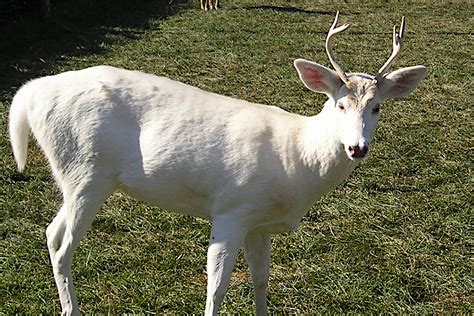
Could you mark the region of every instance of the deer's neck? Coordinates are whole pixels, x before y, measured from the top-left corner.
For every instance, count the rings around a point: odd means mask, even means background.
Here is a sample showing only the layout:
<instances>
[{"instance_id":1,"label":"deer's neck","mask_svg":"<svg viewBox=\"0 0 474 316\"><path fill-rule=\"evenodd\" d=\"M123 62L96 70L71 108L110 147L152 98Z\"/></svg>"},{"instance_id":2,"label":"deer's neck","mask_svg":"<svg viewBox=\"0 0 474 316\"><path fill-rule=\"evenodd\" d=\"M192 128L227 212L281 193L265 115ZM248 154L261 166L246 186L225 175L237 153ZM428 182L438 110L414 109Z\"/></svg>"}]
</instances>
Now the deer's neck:
<instances>
[{"instance_id":1,"label":"deer's neck","mask_svg":"<svg viewBox=\"0 0 474 316\"><path fill-rule=\"evenodd\" d=\"M318 115L307 118L305 126L302 131L302 137L300 141L300 152L301 158L305 167L311 170L311 175L314 179L314 189L322 194L331 190L349 176L358 163L348 158L340 139L339 123L337 122L332 110L328 107L334 106L334 100L328 100L323 109Z\"/></svg>"}]
</instances>

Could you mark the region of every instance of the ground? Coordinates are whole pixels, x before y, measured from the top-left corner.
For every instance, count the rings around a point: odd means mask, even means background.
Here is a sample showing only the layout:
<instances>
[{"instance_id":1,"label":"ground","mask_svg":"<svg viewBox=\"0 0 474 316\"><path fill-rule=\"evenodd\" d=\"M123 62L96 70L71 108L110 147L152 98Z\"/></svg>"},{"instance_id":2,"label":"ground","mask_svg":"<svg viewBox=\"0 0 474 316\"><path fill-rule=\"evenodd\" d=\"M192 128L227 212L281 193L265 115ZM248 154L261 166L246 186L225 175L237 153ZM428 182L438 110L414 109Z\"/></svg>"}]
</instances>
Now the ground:
<instances>
[{"instance_id":1,"label":"ground","mask_svg":"<svg viewBox=\"0 0 474 316\"><path fill-rule=\"evenodd\" d=\"M48 257L44 231L61 204L61 199L42 154L32 140L25 174L17 174L6 132L8 109L14 92L27 80L44 75L101 64L105 64L163 75L215 92L256 102L277 105L289 111L305 115L314 115L320 110L325 98L310 92L299 81L292 65L294 59L303 57L329 66L324 50L324 39L336 11L341 10L340 23L351 23L351 28L336 39L334 49L343 67L349 71L375 73L390 54L392 29L404 14L407 22L405 50L391 68L422 64L428 67L428 75L417 90L406 99L385 102L370 156L343 185L317 203L304 218L300 230L274 237L271 273L268 301L271 313L333 313L350 312L447 314L472 313L472 273L470 259L472 204L472 81L473 5L467 2L400 5L396 3L365 2L357 5L341 2L224 0L219 11L202 12L197 1L190 3L173 2L174 8L167 10L158 2L145 1L133 8L122 0L113 5L81 0L73 9L67 1L57 4L49 20L21 21L2 25L5 42L0 43L0 186L0 314L58 314L60 307ZM115 193L104 205L76 253L73 272L81 310L90 313L137 313L164 314L202 313L205 302L205 256L210 225L205 221L166 212ZM253 300L250 280L244 260L240 257L222 311L252 314Z\"/></svg>"}]
</instances>

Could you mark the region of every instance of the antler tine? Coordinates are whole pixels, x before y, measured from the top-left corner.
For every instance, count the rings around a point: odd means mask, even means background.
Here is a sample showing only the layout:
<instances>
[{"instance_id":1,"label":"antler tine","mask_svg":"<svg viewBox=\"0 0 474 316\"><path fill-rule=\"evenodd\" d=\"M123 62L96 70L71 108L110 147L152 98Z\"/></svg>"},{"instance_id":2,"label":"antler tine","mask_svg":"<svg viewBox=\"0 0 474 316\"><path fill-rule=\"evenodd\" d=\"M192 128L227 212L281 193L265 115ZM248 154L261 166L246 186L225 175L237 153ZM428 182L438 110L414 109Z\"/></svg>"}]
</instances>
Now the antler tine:
<instances>
[{"instance_id":1,"label":"antler tine","mask_svg":"<svg viewBox=\"0 0 474 316\"><path fill-rule=\"evenodd\" d=\"M337 27L336 28L338 21L339 15L339 11L337 11L335 19L328 33L326 40L326 51L329 59L332 65L343 82L345 83L349 82L346 74L342 69L338 62L337 62L334 54L332 50L332 37L336 34L341 32L345 30L349 27L349 24L345 24L341 26Z\"/></svg>"},{"instance_id":2,"label":"antler tine","mask_svg":"<svg viewBox=\"0 0 474 316\"><path fill-rule=\"evenodd\" d=\"M397 34L396 30L396 26L394 26L393 31L393 50L391 55L386 62L379 70L375 76L375 81L380 81L384 76L385 72L400 53L403 47L403 43L405 32L405 18L403 15L400 27L399 33Z\"/></svg>"}]
</instances>

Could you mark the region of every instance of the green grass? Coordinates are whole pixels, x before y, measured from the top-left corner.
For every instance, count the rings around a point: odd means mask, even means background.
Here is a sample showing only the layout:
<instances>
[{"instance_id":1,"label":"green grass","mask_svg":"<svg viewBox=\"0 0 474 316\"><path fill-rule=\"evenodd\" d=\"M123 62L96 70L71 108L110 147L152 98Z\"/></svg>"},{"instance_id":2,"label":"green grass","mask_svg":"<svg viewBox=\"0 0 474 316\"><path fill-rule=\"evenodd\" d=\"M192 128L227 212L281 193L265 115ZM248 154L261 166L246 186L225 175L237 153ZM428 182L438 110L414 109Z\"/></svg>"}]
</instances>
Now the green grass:
<instances>
[{"instance_id":1,"label":"green grass","mask_svg":"<svg viewBox=\"0 0 474 316\"><path fill-rule=\"evenodd\" d=\"M31 142L26 174L16 173L6 131L9 104L16 90L25 81L39 76L101 64L105 64L164 75L215 92L256 102L278 105L287 110L306 115L317 114L326 97L307 91L299 81L291 62L296 58L305 58L329 65L324 50L324 38L336 10L341 10L341 23L351 22L350 30L336 38L335 49L345 70L374 73L383 63L391 52L391 29L405 14L408 28L405 50L392 68L421 64L428 66L429 73L418 89L406 99L385 102L370 158L340 187L317 203L304 218L298 231L274 237L271 274L268 298L270 313L358 313L469 314L473 313L472 242L472 97L473 5L466 2L405 5L375 2L353 3L271 0L224 0L222 9L216 12L200 12L196 0L191 8L183 7L167 10L152 1L144 1L140 8L91 7L85 17L58 5L55 16L47 22L19 22L2 27L7 41L0 44L0 144L1 148L0 183L0 314L59 314L59 302L49 262L44 231L61 204L60 195L40 150ZM133 200L117 193L105 203L75 255L73 273L81 310L88 313L143 313L198 314L203 312L206 291L205 256L210 226L206 221L169 213ZM221 311L248 314L253 312L252 290L246 263L240 257Z\"/></svg>"}]
</instances>

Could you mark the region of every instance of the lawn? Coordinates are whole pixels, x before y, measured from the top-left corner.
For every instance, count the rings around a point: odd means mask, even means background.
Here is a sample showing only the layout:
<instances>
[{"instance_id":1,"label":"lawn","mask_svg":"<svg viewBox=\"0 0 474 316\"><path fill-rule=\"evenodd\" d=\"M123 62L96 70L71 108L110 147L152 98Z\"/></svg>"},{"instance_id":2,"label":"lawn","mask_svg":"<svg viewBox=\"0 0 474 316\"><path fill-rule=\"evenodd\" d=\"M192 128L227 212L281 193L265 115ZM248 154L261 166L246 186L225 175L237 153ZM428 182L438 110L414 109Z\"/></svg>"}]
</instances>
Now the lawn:
<instances>
[{"instance_id":1,"label":"lawn","mask_svg":"<svg viewBox=\"0 0 474 316\"><path fill-rule=\"evenodd\" d=\"M292 65L294 59L303 57L329 66L324 49L325 36L337 10L341 11L341 23L351 23L350 29L335 39L335 52L346 70L374 74L391 53L391 30L404 14L408 24L404 51L391 69L421 64L429 68L427 76L417 90L406 99L385 102L370 157L338 188L315 204L304 218L299 231L274 236L268 301L270 312L275 314L352 313L472 314L473 292L472 257L472 174L473 124L472 105L473 5L468 2L416 4L405 5L367 1L358 4L335 1L243 0L223 0L221 10L202 13L196 0L191 4L174 2L172 8L163 9L162 1L139 0L134 6L122 0L111 6L104 0L93 6L93 1L81 0L73 8L67 0L56 5L50 20L18 21L0 25L3 35L0 45L0 314L59 314L60 306L46 248L45 229L61 204L61 196L53 181L46 160L32 140L25 174L16 173L7 133L8 108L14 93L24 82L35 77L104 64L163 75L214 92L255 102L276 105L286 110L304 115L315 115L326 98L305 89ZM103 206L75 255L73 274L81 310L88 313L200 314L204 310L206 290L205 257L210 226L206 221L167 212L115 193ZM250 315L253 311L253 294L247 266L240 255L221 311Z\"/></svg>"}]
</instances>

